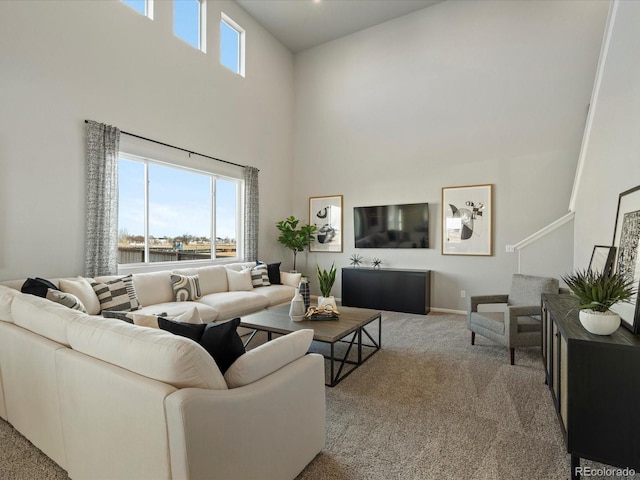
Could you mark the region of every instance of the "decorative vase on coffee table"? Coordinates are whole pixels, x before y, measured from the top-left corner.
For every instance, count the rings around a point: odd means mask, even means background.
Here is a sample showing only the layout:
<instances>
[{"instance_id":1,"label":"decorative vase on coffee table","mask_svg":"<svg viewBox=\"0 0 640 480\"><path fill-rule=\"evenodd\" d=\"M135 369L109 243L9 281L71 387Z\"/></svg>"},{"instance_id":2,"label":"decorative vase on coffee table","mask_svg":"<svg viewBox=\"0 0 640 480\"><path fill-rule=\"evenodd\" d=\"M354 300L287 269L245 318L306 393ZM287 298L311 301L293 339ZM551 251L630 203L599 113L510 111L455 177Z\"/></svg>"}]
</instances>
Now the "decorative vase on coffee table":
<instances>
[{"instance_id":1,"label":"decorative vase on coffee table","mask_svg":"<svg viewBox=\"0 0 640 480\"><path fill-rule=\"evenodd\" d=\"M289 317L294 321L302 321L306 312L304 304L304 300L302 294L296 293L290 304Z\"/></svg>"},{"instance_id":2,"label":"decorative vase on coffee table","mask_svg":"<svg viewBox=\"0 0 640 480\"><path fill-rule=\"evenodd\" d=\"M322 296L318 296L318 307L326 306L327 305L331 305L335 311L336 309L337 311L337 306L335 301L335 297L333 296L326 297Z\"/></svg>"},{"instance_id":3,"label":"decorative vase on coffee table","mask_svg":"<svg viewBox=\"0 0 640 480\"><path fill-rule=\"evenodd\" d=\"M304 301L305 311L305 313L308 309L310 305L310 295L309 284L307 279L303 277L300 282L298 287L298 291L302 296Z\"/></svg>"}]
</instances>

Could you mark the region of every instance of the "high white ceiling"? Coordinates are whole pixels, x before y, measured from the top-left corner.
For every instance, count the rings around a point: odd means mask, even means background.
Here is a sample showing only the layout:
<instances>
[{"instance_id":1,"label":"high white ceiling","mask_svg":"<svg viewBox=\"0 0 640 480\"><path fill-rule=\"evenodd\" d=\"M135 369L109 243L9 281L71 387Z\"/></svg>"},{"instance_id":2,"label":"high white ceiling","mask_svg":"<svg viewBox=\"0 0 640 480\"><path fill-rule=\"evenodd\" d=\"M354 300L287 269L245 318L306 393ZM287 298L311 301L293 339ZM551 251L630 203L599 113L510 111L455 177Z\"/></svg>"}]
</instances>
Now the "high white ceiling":
<instances>
[{"instance_id":1,"label":"high white ceiling","mask_svg":"<svg viewBox=\"0 0 640 480\"><path fill-rule=\"evenodd\" d=\"M284 45L295 53L327 42L438 3L443 0L234 0L259 23Z\"/></svg>"}]
</instances>

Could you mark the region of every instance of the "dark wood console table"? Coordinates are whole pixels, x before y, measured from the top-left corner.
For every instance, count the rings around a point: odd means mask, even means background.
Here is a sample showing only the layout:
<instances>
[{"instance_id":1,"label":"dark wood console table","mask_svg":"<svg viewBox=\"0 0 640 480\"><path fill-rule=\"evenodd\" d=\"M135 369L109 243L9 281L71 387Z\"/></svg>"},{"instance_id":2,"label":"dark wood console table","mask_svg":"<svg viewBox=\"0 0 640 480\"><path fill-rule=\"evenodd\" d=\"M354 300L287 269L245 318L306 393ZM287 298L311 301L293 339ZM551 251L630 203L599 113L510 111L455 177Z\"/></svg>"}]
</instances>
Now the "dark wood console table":
<instances>
[{"instance_id":1,"label":"dark wood console table","mask_svg":"<svg viewBox=\"0 0 640 480\"><path fill-rule=\"evenodd\" d=\"M571 295L547 295L542 296L542 354L546 378L563 433L567 450L571 457L571 479L580 478L580 458L588 459L620 468L630 468L640 472L640 337L633 334L622 326L612 335L606 336L593 335L582 327L576 310L570 311L577 303Z\"/></svg>"},{"instance_id":2,"label":"dark wood console table","mask_svg":"<svg viewBox=\"0 0 640 480\"><path fill-rule=\"evenodd\" d=\"M342 268L342 305L356 307L421 314L427 314L430 310L430 270L408 270L361 268Z\"/></svg>"}]
</instances>

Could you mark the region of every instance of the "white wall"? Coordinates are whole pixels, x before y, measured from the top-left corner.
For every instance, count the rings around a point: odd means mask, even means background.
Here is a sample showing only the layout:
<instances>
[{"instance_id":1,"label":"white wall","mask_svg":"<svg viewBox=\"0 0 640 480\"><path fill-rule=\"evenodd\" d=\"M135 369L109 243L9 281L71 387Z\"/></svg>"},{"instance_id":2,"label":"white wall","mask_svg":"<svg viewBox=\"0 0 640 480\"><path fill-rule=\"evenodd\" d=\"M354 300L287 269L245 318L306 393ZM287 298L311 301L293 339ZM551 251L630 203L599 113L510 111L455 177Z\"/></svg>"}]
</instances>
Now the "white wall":
<instances>
[{"instance_id":1,"label":"white wall","mask_svg":"<svg viewBox=\"0 0 640 480\"><path fill-rule=\"evenodd\" d=\"M208 2L209 29L206 55L173 36L172 2L155 2L155 20L149 20L118 1L0 1L0 279L82 274L84 262L84 150L86 118L117 126L123 130L244 165L260 168L261 216L259 252L265 260L275 260L280 253L274 234L274 222L289 214L292 152L293 78L293 56L232 1ZM218 26L221 9L247 30L246 79L235 75L219 64Z\"/></svg>"},{"instance_id":2,"label":"white wall","mask_svg":"<svg viewBox=\"0 0 640 480\"><path fill-rule=\"evenodd\" d=\"M594 245L612 245L619 194L640 184L640 60L638 54L640 50L640 2L614 2L609 27L609 37L608 48L604 50L599 87L594 92L594 103L592 109L592 124L584 151L584 166L580 184L576 197L576 206L574 262L577 268L587 268Z\"/></svg>"},{"instance_id":3,"label":"white wall","mask_svg":"<svg viewBox=\"0 0 640 480\"><path fill-rule=\"evenodd\" d=\"M368 258L381 257L387 267L433 269L432 305L436 308L462 310L466 308L459 291L465 290L468 294L508 292L511 274L517 271L517 255L505 253L505 245L514 244L564 215L567 211L608 8L608 2L574 1L447 1L299 54L295 57L294 214L308 220L308 196L344 194L344 252L340 254L307 254L298 269L314 273L316 262L327 268L334 260L339 267L347 266L354 251ZM441 256L441 187L494 183L495 223L495 255L491 257ZM431 202L431 250L355 250L353 239L353 206L412 202ZM572 235L560 234L551 249L565 252L566 262L535 273L558 276L571 267ZM340 296L341 285L338 280L333 293Z\"/></svg>"}]
</instances>

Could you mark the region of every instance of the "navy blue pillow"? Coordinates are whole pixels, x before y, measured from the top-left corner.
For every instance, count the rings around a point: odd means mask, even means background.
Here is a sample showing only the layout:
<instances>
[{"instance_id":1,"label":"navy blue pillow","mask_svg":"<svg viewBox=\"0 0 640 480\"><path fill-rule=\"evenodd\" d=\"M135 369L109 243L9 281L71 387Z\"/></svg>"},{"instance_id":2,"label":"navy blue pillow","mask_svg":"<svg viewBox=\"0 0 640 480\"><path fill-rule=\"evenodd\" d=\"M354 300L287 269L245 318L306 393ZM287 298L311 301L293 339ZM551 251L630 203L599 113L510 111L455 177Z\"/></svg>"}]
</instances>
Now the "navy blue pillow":
<instances>
[{"instance_id":1,"label":"navy blue pillow","mask_svg":"<svg viewBox=\"0 0 640 480\"><path fill-rule=\"evenodd\" d=\"M46 298L47 292L49 288L56 290L59 290L53 283L47 280L37 277L35 279L29 278L25 281L21 288L21 292L23 293L35 295L41 297Z\"/></svg>"},{"instance_id":2,"label":"navy blue pillow","mask_svg":"<svg viewBox=\"0 0 640 480\"><path fill-rule=\"evenodd\" d=\"M189 338L199 343L206 328L206 324L193 324L173 321L163 317L158 317L158 324L159 328L177 335Z\"/></svg>"},{"instance_id":3,"label":"navy blue pillow","mask_svg":"<svg viewBox=\"0 0 640 480\"><path fill-rule=\"evenodd\" d=\"M237 332L237 328L240 323L240 317L223 323L207 323L204 332L199 342L210 354L218 366L223 375L239 356L245 353L245 348L241 339Z\"/></svg>"},{"instance_id":4,"label":"navy blue pillow","mask_svg":"<svg viewBox=\"0 0 640 480\"><path fill-rule=\"evenodd\" d=\"M245 353L244 345L237 331L240 321L240 317L223 323L193 324L181 322L176 322L159 316L158 321L159 328L190 339L200 344L211 356L219 367L220 371L224 374L237 358Z\"/></svg>"}]
</instances>

